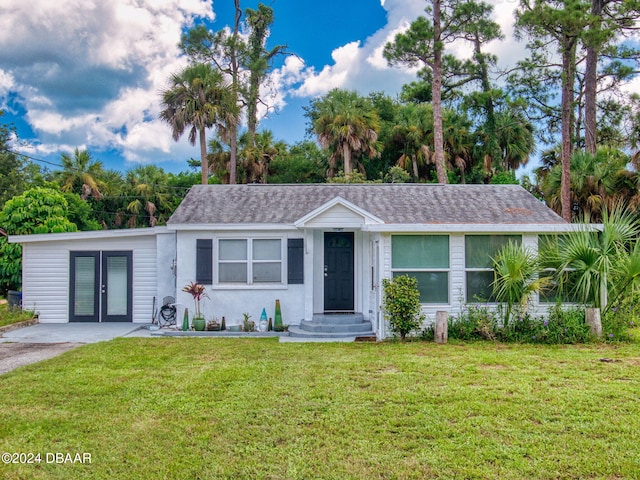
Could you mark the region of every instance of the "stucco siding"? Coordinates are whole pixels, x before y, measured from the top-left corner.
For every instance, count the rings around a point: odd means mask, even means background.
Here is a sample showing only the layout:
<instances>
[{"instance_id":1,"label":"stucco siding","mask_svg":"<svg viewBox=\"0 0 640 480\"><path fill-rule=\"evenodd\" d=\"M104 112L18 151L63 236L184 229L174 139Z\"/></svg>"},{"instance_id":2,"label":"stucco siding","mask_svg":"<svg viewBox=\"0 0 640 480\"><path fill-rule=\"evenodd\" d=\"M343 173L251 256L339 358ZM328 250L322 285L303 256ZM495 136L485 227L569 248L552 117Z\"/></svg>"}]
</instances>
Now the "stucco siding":
<instances>
[{"instance_id":1,"label":"stucco siding","mask_svg":"<svg viewBox=\"0 0 640 480\"><path fill-rule=\"evenodd\" d=\"M224 316L227 326L238 325L242 322L243 313L249 313L253 321L258 322L263 308L265 308L268 316L273 318L275 311L275 299L280 300L284 324L297 325L305 316L305 284L311 283L311 273L305 260L304 284L287 285L287 263L286 247L288 238L304 238L303 232L288 233L276 230L253 231L247 230L230 232L202 231L177 231L176 246L178 267L176 281L178 312L180 320L186 307L192 317L195 307L193 299L188 293L182 292L182 288L195 280L196 270L196 240L201 239L211 239L213 250L213 283L205 286L207 295L201 303L202 312L208 321L215 317L219 320ZM217 240L230 238L236 239L251 238L279 238L283 240L283 283L278 285L268 284L218 284L217 263Z\"/></svg>"}]
</instances>

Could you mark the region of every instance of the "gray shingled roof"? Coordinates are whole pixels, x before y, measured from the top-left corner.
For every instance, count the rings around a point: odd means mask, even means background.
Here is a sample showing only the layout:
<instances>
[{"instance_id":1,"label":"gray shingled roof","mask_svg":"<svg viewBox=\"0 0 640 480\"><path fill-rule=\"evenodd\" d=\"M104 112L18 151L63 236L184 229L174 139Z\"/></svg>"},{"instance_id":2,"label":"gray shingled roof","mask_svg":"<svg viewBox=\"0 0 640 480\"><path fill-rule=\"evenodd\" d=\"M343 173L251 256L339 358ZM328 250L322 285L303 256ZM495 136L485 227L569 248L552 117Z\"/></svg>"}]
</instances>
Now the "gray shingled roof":
<instances>
[{"instance_id":1,"label":"gray shingled roof","mask_svg":"<svg viewBox=\"0 0 640 480\"><path fill-rule=\"evenodd\" d=\"M189 192L169 220L167 224L292 224L309 213L339 196L389 224L565 224L561 218L519 185L451 185L429 184L302 184L298 185L195 185Z\"/></svg>"}]
</instances>

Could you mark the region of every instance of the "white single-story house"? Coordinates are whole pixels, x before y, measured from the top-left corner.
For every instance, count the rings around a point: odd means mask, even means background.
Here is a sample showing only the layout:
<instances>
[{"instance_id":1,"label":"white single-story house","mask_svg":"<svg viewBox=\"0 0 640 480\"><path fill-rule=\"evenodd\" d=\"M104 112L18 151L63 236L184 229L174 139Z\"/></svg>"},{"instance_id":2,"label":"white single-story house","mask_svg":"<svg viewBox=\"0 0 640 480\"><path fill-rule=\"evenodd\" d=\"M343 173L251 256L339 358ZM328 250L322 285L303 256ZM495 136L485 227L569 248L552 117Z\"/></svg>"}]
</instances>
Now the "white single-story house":
<instances>
[{"instance_id":1,"label":"white single-story house","mask_svg":"<svg viewBox=\"0 0 640 480\"><path fill-rule=\"evenodd\" d=\"M8 241L23 244L23 306L38 311L40 322L115 321L150 323L156 307L166 295L176 297L180 316L185 307L193 310L193 299L181 288L194 280L206 286L207 297L202 305L206 318L225 316L227 325L239 324L245 311L257 321L263 308L273 317L275 300L280 300L284 323L291 326L290 330L323 331L317 324L330 323L325 318L357 318L380 339L388 335L381 307L381 280L400 274L417 276L424 313L432 320L437 310L459 313L464 304L488 297L493 279L490 258L508 240L518 241L535 252L539 236L568 232L573 227L518 185L370 184L305 184L301 185L199 185L193 186L164 227L141 229L13 236Z\"/></svg>"}]
</instances>

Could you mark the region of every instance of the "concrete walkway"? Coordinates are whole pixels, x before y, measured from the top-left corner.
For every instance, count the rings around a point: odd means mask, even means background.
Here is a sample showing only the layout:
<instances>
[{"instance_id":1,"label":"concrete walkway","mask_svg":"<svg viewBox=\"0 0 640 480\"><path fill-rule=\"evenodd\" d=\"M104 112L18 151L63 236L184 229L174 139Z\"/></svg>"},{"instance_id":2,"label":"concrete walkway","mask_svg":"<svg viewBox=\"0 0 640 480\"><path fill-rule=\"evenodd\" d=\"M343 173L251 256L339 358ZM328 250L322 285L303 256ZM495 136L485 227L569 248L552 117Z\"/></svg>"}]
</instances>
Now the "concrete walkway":
<instances>
[{"instance_id":1,"label":"concrete walkway","mask_svg":"<svg viewBox=\"0 0 640 480\"><path fill-rule=\"evenodd\" d=\"M41 323L35 325L6 332L0 338L0 342L29 343L45 344L50 343L93 343L110 340L117 337L132 336L148 336L149 331L142 329L143 325L130 323L79 323L45 324Z\"/></svg>"}]
</instances>

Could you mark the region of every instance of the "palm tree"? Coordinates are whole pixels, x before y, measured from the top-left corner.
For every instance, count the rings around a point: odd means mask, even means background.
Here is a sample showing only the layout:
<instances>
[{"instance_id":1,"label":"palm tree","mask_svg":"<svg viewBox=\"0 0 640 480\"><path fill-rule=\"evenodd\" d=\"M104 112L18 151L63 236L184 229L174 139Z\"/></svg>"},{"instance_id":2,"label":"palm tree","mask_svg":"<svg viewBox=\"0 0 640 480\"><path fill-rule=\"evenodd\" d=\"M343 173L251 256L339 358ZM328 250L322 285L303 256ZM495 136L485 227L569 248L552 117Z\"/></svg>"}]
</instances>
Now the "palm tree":
<instances>
[{"instance_id":1,"label":"palm tree","mask_svg":"<svg viewBox=\"0 0 640 480\"><path fill-rule=\"evenodd\" d=\"M506 170L510 169L515 170L527 164L530 156L535 151L535 141L533 133L533 125L517 113L510 111L503 111L495 115L495 138L501 153L501 166Z\"/></svg>"},{"instance_id":2,"label":"palm tree","mask_svg":"<svg viewBox=\"0 0 640 480\"><path fill-rule=\"evenodd\" d=\"M92 160L90 153L86 150L81 151L77 148L75 148L73 157L66 153L61 154L61 162L64 169L55 173L62 191L79 193L82 199L85 200L90 196L98 199L102 196L100 191L103 185L100 177L103 173L101 162Z\"/></svg>"},{"instance_id":3,"label":"palm tree","mask_svg":"<svg viewBox=\"0 0 640 480\"><path fill-rule=\"evenodd\" d=\"M599 148L595 155L584 152L577 152L572 155L570 180L572 205L574 205L574 213L581 213L592 221L601 221L604 209L610 210L621 204L637 203L638 188L629 187L629 183L633 181L633 174L626 169L628 159L626 155L619 151L606 148ZM561 209L561 182L562 170L561 165L556 165L544 177L542 189L545 200L549 206L559 213Z\"/></svg>"},{"instance_id":4,"label":"palm tree","mask_svg":"<svg viewBox=\"0 0 640 480\"><path fill-rule=\"evenodd\" d=\"M91 206L93 210L95 218L99 222L103 229L116 228L122 225L126 203L126 197L124 192L125 184L122 173L113 169L107 169L102 172L101 177L101 196L99 200L95 199L91 201Z\"/></svg>"},{"instance_id":5,"label":"palm tree","mask_svg":"<svg viewBox=\"0 0 640 480\"><path fill-rule=\"evenodd\" d=\"M162 213L170 206L170 195L166 187L168 178L166 173L161 168L154 165L143 165L128 171L126 176L126 180L135 198L128 203L127 210L133 214L130 221L130 226L135 226L137 217L143 210L147 213L149 218L148 225L152 227L157 225L159 219L156 215L159 209Z\"/></svg>"},{"instance_id":6,"label":"palm tree","mask_svg":"<svg viewBox=\"0 0 640 480\"><path fill-rule=\"evenodd\" d=\"M377 139L380 127L378 116L371 105L354 91L334 89L321 100L315 102L313 107L317 111L312 116L313 130L316 134L320 143L323 148L330 148L333 152L329 160L329 167L328 176L333 177L337 172L337 165L340 158L343 162L345 175L352 174L353 158L359 155L371 157L376 157L380 155ZM365 173L363 165L359 164L360 172Z\"/></svg>"},{"instance_id":7,"label":"palm tree","mask_svg":"<svg viewBox=\"0 0 640 480\"><path fill-rule=\"evenodd\" d=\"M263 183L267 183L270 162L286 149L281 142L274 143L273 134L270 130L266 130L254 135L254 145L247 148L243 151L242 155L244 159L247 176L247 183L256 182Z\"/></svg>"},{"instance_id":8,"label":"palm tree","mask_svg":"<svg viewBox=\"0 0 640 480\"><path fill-rule=\"evenodd\" d=\"M397 162L398 166L408 171L411 169L415 181L419 180L420 176L419 171L419 167L424 166L431 163L431 150L429 149L427 136L432 129L432 115L430 107L425 105L407 104L399 109L395 125L392 130L392 135L394 140L402 145L402 153Z\"/></svg>"},{"instance_id":9,"label":"palm tree","mask_svg":"<svg viewBox=\"0 0 640 480\"><path fill-rule=\"evenodd\" d=\"M554 267L558 275L570 273L573 280L572 293L580 302L600 308L604 311L637 285L640 280L640 243L637 238L640 233L640 226L634 215L627 210L618 208L610 212L605 208L602 214L602 231L596 231L587 224L582 225L579 229L565 235L562 241L548 243L543 254L545 259L552 259L547 266Z\"/></svg>"},{"instance_id":10,"label":"palm tree","mask_svg":"<svg viewBox=\"0 0 640 480\"><path fill-rule=\"evenodd\" d=\"M550 282L550 278L542 273L544 272L539 257L519 243L509 242L501 248L493 259L494 272L493 293L497 301L506 303L506 310L504 319L505 327L509 321L515 305L520 304L521 309L525 310L531 297L546 287Z\"/></svg>"},{"instance_id":11,"label":"palm tree","mask_svg":"<svg viewBox=\"0 0 640 480\"><path fill-rule=\"evenodd\" d=\"M189 127L188 141L194 146L199 136L202 167L202 184L208 184L208 167L206 137L206 129L215 126L219 134L224 137L231 125L236 125L238 117L236 103L230 87L225 83L221 74L208 64L199 63L189 66L179 73L172 75L170 88L162 92L162 103L164 108L160 113L160 118L170 125L173 138L176 142Z\"/></svg>"},{"instance_id":12,"label":"palm tree","mask_svg":"<svg viewBox=\"0 0 640 480\"><path fill-rule=\"evenodd\" d=\"M230 184L230 171L231 167L230 163L231 156L230 151L226 150L222 142L216 138L209 139L208 150L209 169L212 174L219 179L223 184Z\"/></svg>"},{"instance_id":13,"label":"palm tree","mask_svg":"<svg viewBox=\"0 0 640 480\"><path fill-rule=\"evenodd\" d=\"M442 112L443 120L443 140L445 160L447 164L447 171L453 171L455 167L459 170L463 184L465 181L465 172L471 165L472 159L473 139L471 135L471 122L465 114L448 109Z\"/></svg>"}]
</instances>

